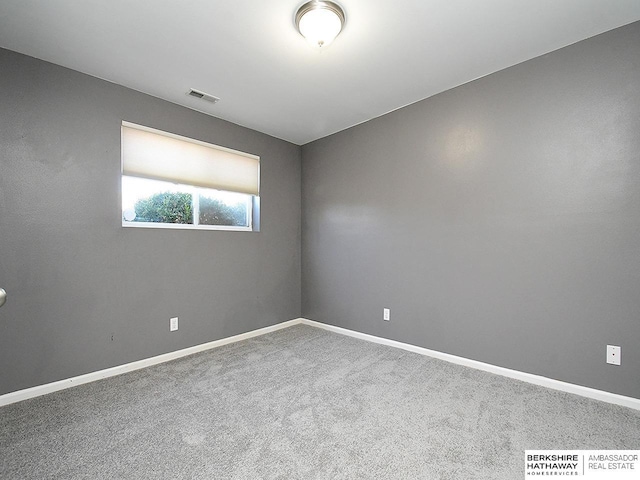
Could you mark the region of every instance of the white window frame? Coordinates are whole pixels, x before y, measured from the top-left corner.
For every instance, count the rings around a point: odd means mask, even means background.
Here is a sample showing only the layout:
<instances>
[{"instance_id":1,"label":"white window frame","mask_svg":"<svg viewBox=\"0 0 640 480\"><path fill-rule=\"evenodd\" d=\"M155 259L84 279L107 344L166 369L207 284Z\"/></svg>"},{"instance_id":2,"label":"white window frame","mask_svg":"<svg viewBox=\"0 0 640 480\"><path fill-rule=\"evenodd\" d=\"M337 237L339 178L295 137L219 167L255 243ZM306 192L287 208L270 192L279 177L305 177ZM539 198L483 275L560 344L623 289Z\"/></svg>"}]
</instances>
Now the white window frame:
<instances>
[{"instance_id":1,"label":"white window frame","mask_svg":"<svg viewBox=\"0 0 640 480\"><path fill-rule=\"evenodd\" d=\"M173 229L200 230L237 231L259 231L260 196L241 192L232 192L246 195L247 219L247 226L211 225L199 224L199 215L200 193L205 188L192 185L177 183L172 183L182 188L177 191L192 194L193 224L178 223L144 222L128 221L122 218L122 178L127 177L144 179L146 177L132 177L124 174L124 152L121 151L121 181L120 211L122 222L122 227L131 228L150 228ZM253 155L178 135L125 121L122 121L122 126L136 129L199 145L258 159L258 183L259 181L259 157Z\"/></svg>"}]
</instances>

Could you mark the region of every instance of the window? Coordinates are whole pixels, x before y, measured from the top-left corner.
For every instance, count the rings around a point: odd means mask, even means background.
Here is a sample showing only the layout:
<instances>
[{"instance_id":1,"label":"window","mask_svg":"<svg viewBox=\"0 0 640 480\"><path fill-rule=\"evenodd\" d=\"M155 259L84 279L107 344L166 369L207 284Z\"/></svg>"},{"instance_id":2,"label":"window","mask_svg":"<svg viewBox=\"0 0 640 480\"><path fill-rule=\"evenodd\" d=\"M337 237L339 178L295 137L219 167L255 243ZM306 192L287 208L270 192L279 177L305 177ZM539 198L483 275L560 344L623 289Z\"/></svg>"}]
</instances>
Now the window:
<instances>
[{"instance_id":1,"label":"window","mask_svg":"<svg viewBox=\"0 0 640 480\"><path fill-rule=\"evenodd\" d=\"M122 225L129 227L147 227L240 230L257 230L259 197L259 157L153 129L123 122L122 129Z\"/></svg>"}]
</instances>

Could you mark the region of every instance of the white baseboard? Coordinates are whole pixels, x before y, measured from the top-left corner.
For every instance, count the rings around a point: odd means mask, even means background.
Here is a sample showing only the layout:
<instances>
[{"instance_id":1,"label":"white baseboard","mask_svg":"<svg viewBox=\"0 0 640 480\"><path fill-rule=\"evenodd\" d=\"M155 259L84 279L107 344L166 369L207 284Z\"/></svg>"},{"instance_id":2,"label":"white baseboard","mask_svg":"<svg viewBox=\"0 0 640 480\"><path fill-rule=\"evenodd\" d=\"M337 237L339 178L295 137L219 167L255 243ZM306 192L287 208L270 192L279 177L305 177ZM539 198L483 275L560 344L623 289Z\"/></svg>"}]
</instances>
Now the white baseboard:
<instances>
[{"instance_id":1,"label":"white baseboard","mask_svg":"<svg viewBox=\"0 0 640 480\"><path fill-rule=\"evenodd\" d=\"M262 335L300 324L306 325L372 342L405 350L495 374L605 402L640 410L640 399L620 395L556 380L545 377L509 369L408 344L302 318L298 318L267 327L230 337L114 367L6 394L0 396L0 407L6 405L83 384L133 371L173 360L179 358Z\"/></svg>"},{"instance_id":2,"label":"white baseboard","mask_svg":"<svg viewBox=\"0 0 640 480\"><path fill-rule=\"evenodd\" d=\"M5 394L0 396L0 407L6 405L28 399L87 383L133 371L166 362L186 356L269 333L302 323L303 319L298 318L238 335L202 344L149 358L70 378Z\"/></svg>"},{"instance_id":3,"label":"white baseboard","mask_svg":"<svg viewBox=\"0 0 640 480\"><path fill-rule=\"evenodd\" d=\"M300 323L360 339L401 349L495 374L523 381L529 383L605 402L640 410L640 399L625 396L569 383L493 365L404 343L354 331L306 319L302 319Z\"/></svg>"}]
</instances>

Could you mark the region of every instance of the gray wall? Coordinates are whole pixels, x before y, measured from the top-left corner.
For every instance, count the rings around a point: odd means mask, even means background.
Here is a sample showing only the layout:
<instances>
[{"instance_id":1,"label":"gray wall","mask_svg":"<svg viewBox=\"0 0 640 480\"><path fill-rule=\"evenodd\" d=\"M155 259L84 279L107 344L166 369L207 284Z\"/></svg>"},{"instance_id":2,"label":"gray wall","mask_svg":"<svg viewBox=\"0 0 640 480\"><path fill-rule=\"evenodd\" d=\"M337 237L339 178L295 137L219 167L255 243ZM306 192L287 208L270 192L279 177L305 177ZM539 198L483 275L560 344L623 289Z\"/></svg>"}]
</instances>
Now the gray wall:
<instances>
[{"instance_id":1,"label":"gray wall","mask_svg":"<svg viewBox=\"0 0 640 480\"><path fill-rule=\"evenodd\" d=\"M0 311L0 394L85 373L237 334L300 316L552 378L640 398L640 126L640 24L636 23L497 73L303 147L302 300L301 310L300 147L88 76L0 49L0 285L9 291L9 301ZM119 211L120 125L122 119L260 155L262 160L262 224L260 233L122 229ZM603 363L606 343L623 346L623 366L614 368ZM180 331L169 333L167 320L180 316ZM391 322L382 322L382 307L391 307Z\"/></svg>"},{"instance_id":2,"label":"gray wall","mask_svg":"<svg viewBox=\"0 0 640 480\"><path fill-rule=\"evenodd\" d=\"M559 380L640 398L640 135L640 23L635 23L464 85L303 147L303 317ZM622 367L605 365L605 345L622 345ZM391 308L391 322L382 321L382 307Z\"/></svg>"},{"instance_id":3,"label":"gray wall","mask_svg":"<svg viewBox=\"0 0 640 480\"><path fill-rule=\"evenodd\" d=\"M300 147L92 77L0 49L0 286L8 290L8 302L0 311L0 394L129 362L263 327L300 316ZM120 124L124 120L195 138L261 156L261 229L260 233L121 228L120 209ZM169 333L169 317L180 316L179 331Z\"/></svg>"}]
</instances>

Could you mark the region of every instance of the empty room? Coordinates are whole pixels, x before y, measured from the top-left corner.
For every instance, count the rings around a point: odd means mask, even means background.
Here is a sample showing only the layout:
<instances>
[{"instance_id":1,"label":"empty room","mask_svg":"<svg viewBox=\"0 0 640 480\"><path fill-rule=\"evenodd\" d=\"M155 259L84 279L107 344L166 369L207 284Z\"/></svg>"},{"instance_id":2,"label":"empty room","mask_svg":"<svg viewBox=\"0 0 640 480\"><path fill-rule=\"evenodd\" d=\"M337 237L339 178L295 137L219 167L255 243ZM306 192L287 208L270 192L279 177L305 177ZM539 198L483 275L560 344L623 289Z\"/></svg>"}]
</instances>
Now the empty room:
<instances>
[{"instance_id":1,"label":"empty room","mask_svg":"<svg viewBox=\"0 0 640 480\"><path fill-rule=\"evenodd\" d=\"M349 479L501 480L570 477L613 480L640 479L640 4L637 0L335 1L2 0L0 12L0 479Z\"/></svg>"}]
</instances>

